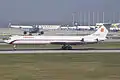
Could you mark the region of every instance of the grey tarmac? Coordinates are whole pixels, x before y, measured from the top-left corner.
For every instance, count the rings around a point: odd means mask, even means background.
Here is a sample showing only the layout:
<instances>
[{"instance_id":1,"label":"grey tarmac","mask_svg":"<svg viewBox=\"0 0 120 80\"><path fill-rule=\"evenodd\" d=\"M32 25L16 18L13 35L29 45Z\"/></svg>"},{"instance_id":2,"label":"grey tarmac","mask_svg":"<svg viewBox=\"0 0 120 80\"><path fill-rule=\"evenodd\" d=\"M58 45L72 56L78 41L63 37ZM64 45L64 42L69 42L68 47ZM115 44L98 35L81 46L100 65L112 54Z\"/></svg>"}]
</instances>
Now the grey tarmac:
<instances>
[{"instance_id":1,"label":"grey tarmac","mask_svg":"<svg viewBox=\"0 0 120 80\"><path fill-rule=\"evenodd\" d=\"M45 50L32 50L22 49L20 50L0 50L0 54L32 54L36 53L34 54L38 53L36 54L43 53L120 53L120 49L102 49L104 50L100 49L88 50L87 49L83 50L85 49L79 50L61 50L53 49L49 50L51 49Z\"/></svg>"}]
</instances>

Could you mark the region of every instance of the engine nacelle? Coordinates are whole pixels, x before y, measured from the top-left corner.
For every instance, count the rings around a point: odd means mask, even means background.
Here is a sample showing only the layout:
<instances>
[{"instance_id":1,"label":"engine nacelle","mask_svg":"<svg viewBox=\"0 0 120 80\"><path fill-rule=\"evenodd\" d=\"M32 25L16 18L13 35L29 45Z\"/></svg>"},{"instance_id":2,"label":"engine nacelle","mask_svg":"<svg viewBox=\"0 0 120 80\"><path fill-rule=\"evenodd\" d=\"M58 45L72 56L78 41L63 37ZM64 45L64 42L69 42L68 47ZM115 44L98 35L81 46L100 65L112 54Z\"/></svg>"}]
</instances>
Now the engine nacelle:
<instances>
[{"instance_id":1,"label":"engine nacelle","mask_svg":"<svg viewBox=\"0 0 120 80\"><path fill-rule=\"evenodd\" d=\"M97 38L95 39L88 39L82 38L80 41L84 43L95 42L100 42L101 40Z\"/></svg>"}]
</instances>

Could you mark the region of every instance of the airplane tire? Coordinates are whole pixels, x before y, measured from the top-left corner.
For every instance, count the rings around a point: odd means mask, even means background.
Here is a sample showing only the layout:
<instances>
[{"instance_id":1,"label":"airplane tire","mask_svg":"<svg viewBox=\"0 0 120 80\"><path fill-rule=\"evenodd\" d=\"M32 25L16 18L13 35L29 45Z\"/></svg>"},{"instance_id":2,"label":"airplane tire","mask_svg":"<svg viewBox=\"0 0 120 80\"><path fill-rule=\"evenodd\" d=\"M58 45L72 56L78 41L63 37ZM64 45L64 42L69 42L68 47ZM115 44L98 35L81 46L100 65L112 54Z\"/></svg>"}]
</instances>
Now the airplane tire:
<instances>
[{"instance_id":1,"label":"airplane tire","mask_svg":"<svg viewBox=\"0 0 120 80\"><path fill-rule=\"evenodd\" d=\"M69 45L65 46L62 46L62 50L71 50L73 48Z\"/></svg>"},{"instance_id":2,"label":"airplane tire","mask_svg":"<svg viewBox=\"0 0 120 80\"><path fill-rule=\"evenodd\" d=\"M72 46L68 45L67 48L67 50L71 50L72 48Z\"/></svg>"},{"instance_id":3,"label":"airplane tire","mask_svg":"<svg viewBox=\"0 0 120 80\"><path fill-rule=\"evenodd\" d=\"M66 46L62 46L62 50L66 50Z\"/></svg>"}]
</instances>

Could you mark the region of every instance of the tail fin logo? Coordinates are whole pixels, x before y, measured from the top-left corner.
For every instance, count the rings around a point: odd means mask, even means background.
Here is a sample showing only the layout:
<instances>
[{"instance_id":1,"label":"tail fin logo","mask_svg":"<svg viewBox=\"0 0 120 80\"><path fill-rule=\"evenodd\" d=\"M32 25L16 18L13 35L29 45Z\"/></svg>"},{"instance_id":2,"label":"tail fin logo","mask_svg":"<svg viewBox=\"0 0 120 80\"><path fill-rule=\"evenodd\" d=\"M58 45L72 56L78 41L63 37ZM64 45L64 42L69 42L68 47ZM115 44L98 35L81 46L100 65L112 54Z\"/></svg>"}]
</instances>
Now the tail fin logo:
<instances>
[{"instance_id":1,"label":"tail fin logo","mask_svg":"<svg viewBox=\"0 0 120 80\"><path fill-rule=\"evenodd\" d=\"M104 32L104 28L100 28L102 29L99 31Z\"/></svg>"}]
</instances>

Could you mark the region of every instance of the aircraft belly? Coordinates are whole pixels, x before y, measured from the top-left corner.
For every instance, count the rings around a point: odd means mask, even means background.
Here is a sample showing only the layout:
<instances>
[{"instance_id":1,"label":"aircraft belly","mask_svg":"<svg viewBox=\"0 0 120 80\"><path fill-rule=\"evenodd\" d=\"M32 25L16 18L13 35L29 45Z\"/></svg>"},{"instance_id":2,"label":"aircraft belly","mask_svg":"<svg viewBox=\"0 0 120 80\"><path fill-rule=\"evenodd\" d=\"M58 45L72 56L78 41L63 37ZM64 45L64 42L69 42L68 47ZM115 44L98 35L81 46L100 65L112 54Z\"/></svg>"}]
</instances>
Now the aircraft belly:
<instances>
[{"instance_id":1,"label":"aircraft belly","mask_svg":"<svg viewBox=\"0 0 120 80\"><path fill-rule=\"evenodd\" d=\"M60 45L65 44L71 44L76 45L77 44L81 44L81 42L79 41L53 41L49 43L54 44L62 44Z\"/></svg>"}]
</instances>

